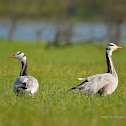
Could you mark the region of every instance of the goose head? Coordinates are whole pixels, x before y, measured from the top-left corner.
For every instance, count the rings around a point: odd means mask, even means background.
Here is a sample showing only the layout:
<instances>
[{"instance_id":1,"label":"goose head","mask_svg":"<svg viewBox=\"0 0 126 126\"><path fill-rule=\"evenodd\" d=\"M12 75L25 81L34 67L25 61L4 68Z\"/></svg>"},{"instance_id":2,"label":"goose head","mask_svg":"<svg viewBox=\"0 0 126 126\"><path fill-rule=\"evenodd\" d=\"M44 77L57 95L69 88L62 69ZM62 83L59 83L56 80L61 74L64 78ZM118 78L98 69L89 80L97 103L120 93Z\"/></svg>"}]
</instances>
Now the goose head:
<instances>
[{"instance_id":1,"label":"goose head","mask_svg":"<svg viewBox=\"0 0 126 126\"><path fill-rule=\"evenodd\" d=\"M14 58L18 59L22 62L26 60L26 57L24 53L20 51L17 52L12 56L9 58Z\"/></svg>"},{"instance_id":2,"label":"goose head","mask_svg":"<svg viewBox=\"0 0 126 126\"><path fill-rule=\"evenodd\" d=\"M106 53L107 51L108 55L112 55L112 52L123 47L118 46L117 45L113 43L109 43L106 48Z\"/></svg>"}]
</instances>

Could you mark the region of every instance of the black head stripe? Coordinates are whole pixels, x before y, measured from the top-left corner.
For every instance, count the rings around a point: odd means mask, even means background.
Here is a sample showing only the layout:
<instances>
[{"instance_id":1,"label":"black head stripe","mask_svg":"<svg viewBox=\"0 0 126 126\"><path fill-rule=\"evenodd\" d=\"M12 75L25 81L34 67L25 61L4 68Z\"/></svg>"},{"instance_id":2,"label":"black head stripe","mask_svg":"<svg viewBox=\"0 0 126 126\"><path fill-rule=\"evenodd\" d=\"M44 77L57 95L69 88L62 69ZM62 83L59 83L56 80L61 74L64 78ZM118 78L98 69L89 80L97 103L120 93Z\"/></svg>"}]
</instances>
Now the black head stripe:
<instances>
[{"instance_id":1,"label":"black head stripe","mask_svg":"<svg viewBox=\"0 0 126 126\"><path fill-rule=\"evenodd\" d=\"M109 44L109 46L115 46L113 44Z\"/></svg>"},{"instance_id":2,"label":"black head stripe","mask_svg":"<svg viewBox=\"0 0 126 126\"><path fill-rule=\"evenodd\" d=\"M106 50L110 50L109 46L108 48L107 46Z\"/></svg>"},{"instance_id":3,"label":"black head stripe","mask_svg":"<svg viewBox=\"0 0 126 126\"><path fill-rule=\"evenodd\" d=\"M25 55L22 56L25 57Z\"/></svg>"},{"instance_id":4,"label":"black head stripe","mask_svg":"<svg viewBox=\"0 0 126 126\"><path fill-rule=\"evenodd\" d=\"M23 52L19 52L17 55L21 54Z\"/></svg>"}]
</instances>

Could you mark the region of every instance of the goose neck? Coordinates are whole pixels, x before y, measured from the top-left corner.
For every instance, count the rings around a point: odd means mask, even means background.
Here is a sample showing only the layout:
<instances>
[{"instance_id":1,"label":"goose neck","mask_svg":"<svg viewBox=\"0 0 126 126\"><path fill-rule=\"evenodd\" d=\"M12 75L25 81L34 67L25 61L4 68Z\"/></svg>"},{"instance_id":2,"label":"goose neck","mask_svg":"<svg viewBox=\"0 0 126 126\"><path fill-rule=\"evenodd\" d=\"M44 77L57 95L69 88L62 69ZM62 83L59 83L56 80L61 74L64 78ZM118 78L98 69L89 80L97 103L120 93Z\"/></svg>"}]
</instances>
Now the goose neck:
<instances>
[{"instance_id":1,"label":"goose neck","mask_svg":"<svg viewBox=\"0 0 126 126\"><path fill-rule=\"evenodd\" d=\"M108 73L110 73L115 76L117 76L116 69L115 71L114 65L112 59L112 52L110 55L106 50L106 57L108 69Z\"/></svg>"},{"instance_id":2,"label":"goose neck","mask_svg":"<svg viewBox=\"0 0 126 126\"><path fill-rule=\"evenodd\" d=\"M21 61L22 67L22 69L20 73L20 76L24 76L27 75L27 59L23 61Z\"/></svg>"}]
</instances>

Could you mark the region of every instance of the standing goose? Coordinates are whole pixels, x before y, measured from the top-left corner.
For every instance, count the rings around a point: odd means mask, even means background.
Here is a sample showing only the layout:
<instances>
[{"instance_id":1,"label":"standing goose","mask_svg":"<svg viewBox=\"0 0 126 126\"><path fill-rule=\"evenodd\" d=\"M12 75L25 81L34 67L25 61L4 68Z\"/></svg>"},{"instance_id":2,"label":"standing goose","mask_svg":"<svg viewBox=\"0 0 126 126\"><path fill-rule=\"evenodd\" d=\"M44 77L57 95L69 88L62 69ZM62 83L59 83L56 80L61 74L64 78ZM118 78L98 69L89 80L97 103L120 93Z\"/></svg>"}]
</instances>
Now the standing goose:
<instances>
[{"instance_id":1,"label":"standing goose","mask_svg":"<svg viewBox=\"0 0 126 126\"><path fill-rule=\"evenodd\" d=\"M76 91L74 90L79 91L80 91L84 94L97 94L97 93L101 95L103 94L105 96L112 94L116 88L118 84L118 77L112 61L112 52L118 49L123 48L118 46L113 43L109 43L106 48L106 57L108 69L108 72L103 74L98 74L91 76L89 76L89 77L85 79L85 81L81 83L81 84L76 87L70 89L69 91L71 90ZM79 78L79 80L83 80L83 78Z\"/></svg>"},{"instance_id":2,"label":"standing goose","mask_svg":"<svg viewBox=\"0 0 126 126\"><path fill-rule=\"evenodd\" d=\"M35 77L27 75L27 59L24 53L19 51L19 52L16 53L12 56L9 58L15 58L20 60L22 64L22 69L20 73L20 75L16 80L14 84L14 91L17 95L18 97L20 91L21 94L22 93L26 93L24 94L29 95L33 97L34 99L34 97L37 92L39 88L39 85L37 79Z\"/></svg>"}]
</instances>

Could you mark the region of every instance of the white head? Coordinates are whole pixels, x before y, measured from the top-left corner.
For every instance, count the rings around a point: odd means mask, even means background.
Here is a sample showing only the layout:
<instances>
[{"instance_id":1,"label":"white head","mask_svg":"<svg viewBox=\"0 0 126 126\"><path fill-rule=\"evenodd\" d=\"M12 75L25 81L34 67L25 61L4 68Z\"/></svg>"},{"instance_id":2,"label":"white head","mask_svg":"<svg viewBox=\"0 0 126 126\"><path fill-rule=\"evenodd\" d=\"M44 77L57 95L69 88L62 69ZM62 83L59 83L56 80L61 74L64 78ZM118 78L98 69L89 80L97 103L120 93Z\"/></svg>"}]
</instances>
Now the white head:
<instances>
[{"instance_id":1,"label":"white head","mask_svg":"<svg viewBox=\"0 0 126 126\"><path fill-rule=\"evenodd\" d=\"M108 55L112 55L112 52L123 47L118 46L117 45L113 43L109 43L106 48L106 53L107 51Z\"/></svg>"},{"instance_id":2,"label":"white head","mask_svg":"<svg viewBox=\"0 0 126 126\"><path fill-rule=\"evenodd\" d=\"M12 56L9 58L15 58L20 60L21 62L26 61L26 57L24 53L20 51L17 52Z\"/></svg>"}]
</instances>

